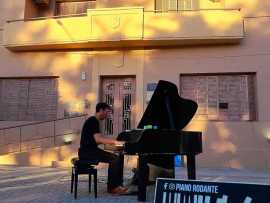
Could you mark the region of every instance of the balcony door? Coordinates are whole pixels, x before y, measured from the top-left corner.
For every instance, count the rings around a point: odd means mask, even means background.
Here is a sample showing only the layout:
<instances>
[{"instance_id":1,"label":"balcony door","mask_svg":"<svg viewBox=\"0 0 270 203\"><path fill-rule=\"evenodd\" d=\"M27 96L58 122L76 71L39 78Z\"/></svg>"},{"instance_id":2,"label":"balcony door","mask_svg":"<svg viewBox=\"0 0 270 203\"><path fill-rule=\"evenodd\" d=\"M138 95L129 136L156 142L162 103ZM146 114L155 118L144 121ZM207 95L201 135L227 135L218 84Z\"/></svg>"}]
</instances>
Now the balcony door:
<instances>
[{"instance_id":1,"label":"balcony door","mask_svg":"<svg viewBox=\"0 0 270 203\"><path fill-rule=\"evenodd\" d=\"M102 91L101 95L102 97L102 101L107 103L112 106L113 110L105 121L103 125L103 131L105 135L112 136L117 136L121 132L125 130L131 129L135 127L135 114L134 110L136 91L136 86L135 88L136 81L135 77L111 78L102 78Z\"/></svg>"},{"instance_id":2,"label":"balcony door","mask_svg":"<svg viewBox=\"0 0 270 203\"><path fill-rule=\"evenodd\" d=\"M196 8L198 4L198 0L156 0L156 10L164 11L177 10L191 10L196 9Z\"/></svg>"}]
</instances>

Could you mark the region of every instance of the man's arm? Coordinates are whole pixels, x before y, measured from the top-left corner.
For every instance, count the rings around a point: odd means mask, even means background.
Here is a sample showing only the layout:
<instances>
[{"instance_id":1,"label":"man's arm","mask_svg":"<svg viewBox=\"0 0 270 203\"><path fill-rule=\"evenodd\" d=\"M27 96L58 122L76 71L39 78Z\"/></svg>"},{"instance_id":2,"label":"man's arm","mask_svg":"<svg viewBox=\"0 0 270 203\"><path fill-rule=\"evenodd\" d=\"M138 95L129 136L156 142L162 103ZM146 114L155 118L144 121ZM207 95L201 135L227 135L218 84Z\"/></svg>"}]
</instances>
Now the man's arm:
<instances>
[{"instance_id":1,"label":"man's arm","mask_svg":"<svg viewBox=\"0 0 270 203\"><path fill-rule=\"evenodd\" d=\"M118 141L114 138L106 137L102 134L100 133L95 133L94 136L95 140L97 144L103 144L116 145L120 145L124 144L124 142Z\"/></svg>"}]
</instances>

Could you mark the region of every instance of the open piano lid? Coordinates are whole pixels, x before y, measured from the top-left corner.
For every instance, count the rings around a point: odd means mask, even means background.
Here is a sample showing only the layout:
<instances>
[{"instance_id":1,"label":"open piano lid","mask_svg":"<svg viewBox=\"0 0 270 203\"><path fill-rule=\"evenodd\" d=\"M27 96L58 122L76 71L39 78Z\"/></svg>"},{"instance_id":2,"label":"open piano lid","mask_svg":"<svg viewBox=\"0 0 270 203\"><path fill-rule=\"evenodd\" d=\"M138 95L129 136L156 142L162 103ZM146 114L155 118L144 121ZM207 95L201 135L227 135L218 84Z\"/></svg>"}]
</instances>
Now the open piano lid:
<instances>
[{"instance_id":1,"label":"open piano lid","mask_svg":"<svg viewBox=\"0 0 270 203\"><path fill-rule=\"evenodd\" d=\"M198 106L196 102L186 99L182 98L178 95L178 91L176 85L168 81L160 80L146 109L141 120L137 127L142 129L146 125L156 125L160 129L171 129L174 125L175 130L180 130L184 128L188 124L195 114ZM173 125L171 125L167 107L166 104L166 97L171 110Z\"/></svg>"}]
</instances>

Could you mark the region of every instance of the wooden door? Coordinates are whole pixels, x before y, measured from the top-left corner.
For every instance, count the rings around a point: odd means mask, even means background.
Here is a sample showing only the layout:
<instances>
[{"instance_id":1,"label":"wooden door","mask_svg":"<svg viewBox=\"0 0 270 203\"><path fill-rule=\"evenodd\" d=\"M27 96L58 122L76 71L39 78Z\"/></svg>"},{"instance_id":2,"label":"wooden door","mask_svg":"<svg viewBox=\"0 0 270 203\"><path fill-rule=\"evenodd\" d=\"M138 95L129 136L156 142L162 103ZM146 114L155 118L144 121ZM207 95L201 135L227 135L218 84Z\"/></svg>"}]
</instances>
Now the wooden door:
<instances>
[{"instance_id":1,"label":"wooden door","mask_svg":"<svg viewBox=\"0 0 270 203\"><path fill-rule=\"evenodd\" d=\"M122 78L102 78L102 101L107 103L112 106L113 112L109 113L108 117L105 121L103 127L103 131L105 135L112 136L117 136L121 132L125 130L131 129L135 127L135 114L134 109L136 92L135 81L135 77L126 77Z\"/></svg>"}]
</instances>

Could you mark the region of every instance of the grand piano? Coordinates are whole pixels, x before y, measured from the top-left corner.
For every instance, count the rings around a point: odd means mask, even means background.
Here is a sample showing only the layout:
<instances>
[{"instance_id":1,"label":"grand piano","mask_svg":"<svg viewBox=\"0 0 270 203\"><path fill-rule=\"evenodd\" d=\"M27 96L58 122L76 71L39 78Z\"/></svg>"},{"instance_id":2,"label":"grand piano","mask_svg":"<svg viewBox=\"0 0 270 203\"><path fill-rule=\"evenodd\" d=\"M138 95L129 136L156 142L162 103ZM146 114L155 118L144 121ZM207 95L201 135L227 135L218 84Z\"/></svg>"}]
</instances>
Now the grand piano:
<instances>
[{"instance_id":1,"label":"grand piano","mask_svg":"<svg viewBox=\"0 0 270 203\"><path fill-rule=\"evenodd\" d=\"M150 163L165 168L174 169L174 155L185 155L187 158L187 169L188 179L196 179L195 156L202 152L202 132L182 131L182 130L190 121L194 115L198 107L196 102L179 97L176 85L171 82L160 80L146 109L136 129L122 132L118 135L117 140L125 142L123 150L124 154L133 155L138 155L138 201L146 201L146 190L148 179L149 170L147 164ZM148 125L156 126L153 129L145 129L143 128Z\"/></svg>"}]
</instances>

